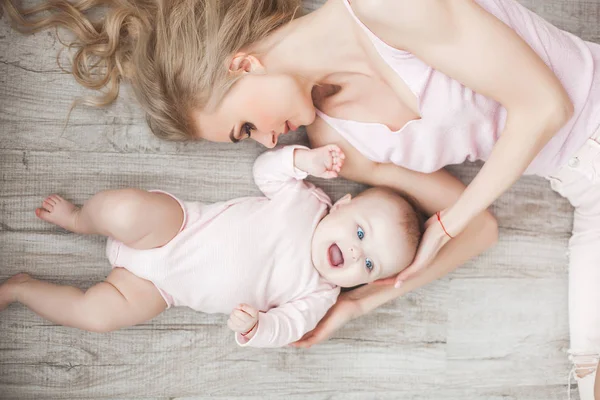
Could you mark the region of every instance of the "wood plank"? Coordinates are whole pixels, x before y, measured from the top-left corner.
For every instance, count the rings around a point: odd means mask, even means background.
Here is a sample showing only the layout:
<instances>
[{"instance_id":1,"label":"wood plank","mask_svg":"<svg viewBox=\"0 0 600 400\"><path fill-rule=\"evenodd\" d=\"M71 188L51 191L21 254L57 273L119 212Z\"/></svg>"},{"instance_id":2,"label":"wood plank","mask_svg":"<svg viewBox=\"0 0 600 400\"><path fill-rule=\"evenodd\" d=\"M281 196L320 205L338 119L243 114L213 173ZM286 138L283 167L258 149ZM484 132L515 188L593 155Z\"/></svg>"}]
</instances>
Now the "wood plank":
<instances>
[{"instance_id":1,"label":"wood plank","mask_svg":"<svg viewBox=\"0 0 600 400\"><path fill-rule=\"evenodd\" d=\"M19 305L0 314L0 398L33 399L133 398L177 399L357 399L518 400L565 399L568 337L566 311L567 259L565 253L572 222L572 207L549 188L545 180L526 176L492 206L500 222L501 238L497 248L462 267L450 276L348 324L325 344L306 351L287 349L268 351L236 348L225 325L225 316L200 314L184 308L170 310L147 324L106 335L97 335L51 325ZM201 142L180 144L162 142L152 137L144 123L143 116L125 85L116 105L100 110L76 108L66 129L62 131L67 110L74 97L87 93L55 65L56 52L61 48L52 31L25 37L10 30L3 19L0 23L0 252L0 280L22 270L46 279L85 288L104 278L110 269L103 253L104 239L68 234L35 218L32 211L48 193L58 192L79 203L99 190L118 187L162 188L189 200L214 201L259 193L251 180L252 161L263 149L256 144L222 145ZM600 3L594 0L525 0L521 1L559 27L600 43ZM341 181L317 181L334 199L348 192L358 193L363 186ZM481 167L478 163L449 168L468 183ZM305 0L306 10L317 9L323 0ZM302 132L284 141L307 140Z\"/></svg>"},{"instance_id":2,"label":"wood plank","mask_svg":"<svg viewBox=\"0 0 600 400\"><path fill-rule=\"evenodd\" d=\"M30 321L32 313L20 306L13 306L0 315L0 327L5 334L0 338L1 360L0 388L8 395L32 396L38 394L54 398L93 398L97 395L125 396L132 393L151 393L155 396L181 396L197 393L209 395L256 396L266 392L272 395L310 394L318 387L326 387L328 391L392 391L398 394L427 389L432 383L437 382L445 367L445 316L438 302L446 299L445 295L421 296L415 294L402 300L407 305L401 313L399 307L382 309L357 323L349 324L337 337L326 344L307 351L288 348L269 350L237 348L224 322L216 324L216 317L178 310L179 317L212 318L211 323L203 325L169 325L160 317L148 324L108 334L99 335L47 324L37 317L38 323ZM403 333L399 338L397 326L403 326ZM106 392L106 382L110 382L111 392ZM47 377L52 377L52 386L47 385ZM377 365L387 365L383 371ZM170 310L162 315L172 314Z\"/></svg>"},{"instance_id":3,"label":"wood plank","mask_svg":"<svg viewBox=\"0 0 600 400\"><path fill-rule=\"evenodd\" d=\"M524 386L560 385L566 383L569 367L566 352L568 348L567 293L567 279L497 279L457 279L451 281L449 291L450 296L448 322L448 375L454 387L490 388Z\"/></svg>"},{"instance_id":4,"label":"wood plank","mask_svg":"<svg viewBox=\"0 0 600 400\"><path fill-rule=\"evenodd\" d=\"M176 157L160 154L129 154L61 151L57 152L5 150L0 150L0 163L4 192L0 194L2 210L17 213L17 217L9 215L4 223L15 229L28 229L15 225L35 208L47 193L60 193L79 203L100 190L111 188L134 187L159 188L170 191L186 200L212 202L241 196L261 194L252 182L251 170L254 160L261 150L238 153L228 145L199 155L180 155ZM541 232L561 240L568 238L572 223L572 209L568 202L552 191L545 180L537 177L524 177L498 201L493 209L503 229L537 235ZM309 179L322 187L335 200L347 192L356 194L365 187L342 179L326 180ZM480 164L449 168L467 184L478 170Z\"/></svg>"},{"instance_id":5,"label":"wood plank","mask_svg":"<svg viewBox=\"0 0 600 400\"><path fill-rule=\"evenodd\" d=\"M223 151L207 153L199 157L182 155L177 157L159 154L76 153L70 152L48 152L0 150L0 172L2 179L3 191L0 195L0 209L4 211L1 216L4 230L39 230L48 225L34 219L32 212L49 193L58 193L79 204L98 191L111 188L140 187L148 189L159 188L171 192L185 200L193 201L212 202L244 196L262 195L253 183L252 168L256 155L251 152L240 154L227 152L227 147L223 147ZM348 192L355 194L361 191L364 186L342 180L324 180L310 178L336 199Z\"/></svg>"},{"instance_id":6,"label":"wood plank","mask_svg":"<svg viewBox=\"0 0 600 400\"><path fill-rule=\"evenodd\" d=\"M562 29L572 33L588 41L600 43L600 27L598 23L600 20L600 3L594 0L571 0L567 1L559 0L519 0L519 2L545 19L554 25Z\"/></svg>"}]
</instances>

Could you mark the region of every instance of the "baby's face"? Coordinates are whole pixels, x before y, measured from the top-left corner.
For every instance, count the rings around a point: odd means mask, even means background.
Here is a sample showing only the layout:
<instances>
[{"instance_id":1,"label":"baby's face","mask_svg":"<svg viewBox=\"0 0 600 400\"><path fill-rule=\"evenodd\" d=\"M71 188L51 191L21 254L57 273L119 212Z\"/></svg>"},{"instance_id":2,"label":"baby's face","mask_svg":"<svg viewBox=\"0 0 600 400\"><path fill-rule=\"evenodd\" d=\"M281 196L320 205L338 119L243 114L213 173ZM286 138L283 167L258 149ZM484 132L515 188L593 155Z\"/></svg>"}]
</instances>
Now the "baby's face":
<instances>
[{"instance_id":1,"label":"baby's face","mask_svg":"<svg viewBox=\"0 0 600 400\"><path fill-rule=\"evenodd\" d=\"M397 203L388 196L372 194L351 199L348 195L336 202L327 216L320 222L315 231L312 242L312 260L315 267L326 280L341 287L351 287L395 275L410 264L415 254L415 244L408 239L405 227L401 222L401 213Z\"/></svg>"}]
</instances>

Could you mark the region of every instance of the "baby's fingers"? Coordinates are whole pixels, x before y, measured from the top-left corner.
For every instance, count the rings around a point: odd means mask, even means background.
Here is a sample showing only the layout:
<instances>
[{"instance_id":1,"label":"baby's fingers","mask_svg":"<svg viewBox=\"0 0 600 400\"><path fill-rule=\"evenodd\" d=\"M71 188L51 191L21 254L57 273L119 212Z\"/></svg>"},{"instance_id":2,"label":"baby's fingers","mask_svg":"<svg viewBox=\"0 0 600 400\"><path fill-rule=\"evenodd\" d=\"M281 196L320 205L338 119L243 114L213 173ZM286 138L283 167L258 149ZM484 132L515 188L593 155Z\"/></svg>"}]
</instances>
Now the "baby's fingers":
<instances>
[{"instance_id":1,"label":"baby's fingers","mask_svg":"<svg viewBox=\"0 0 600 400\"><path fill-rule=\"evenodd\" d=\"M253 307L246 304L240 304L237 309L238 310L248 315L253 318L257 318L258 314L258 310Z\"/></svg>"},{"instance_id":2,"label":"baby's fingers","mask_svg":"<svg viewBox=\"0 0 600 400\"><path fill-rule=\"evenodd\" d=\"M242 325L247 324L251 319L251 317L250 317L244 313L237 310L231 314L230 319L236 323Z\"/></svg>"},{"instance_id":3,"label":"baby's fingers","mask_svg":"<svg viewBox=\"0 0 600 400\"><path fill-rule=\"evenodd\" d=\"M334 144L330 144L328 145L322 146L326 149L331 152L335 152L338 154L343 154L343 153L339 146L338 146Z\"/></svg>"},{"instance_id":4,"label":"baby's fingers","mask_svg":"<svg viewBox=\"0 0 600 400\"><path fill-rule=\"evenodd\" d=\"M336 145L329 145L329 151L331 152L332 156L338 159L344 160L345 159L345 155L343 151Z\"/></svg>"},{"instance_id":5,"label":"baby's fingers","mask_svg":"<svg viewBox=\"0 0 600 400\"><path fill-rule=\"evenodd\" d=\"M241 325L235 321L230 317L231 318L227 321L227 325L229 328L230 329L235 332L239 332L243 329L241 329Z\"/></svg>"},{"instance_id":6,"label":"baby's fingers","mask_svg":"<svg viewBox=\"0 0 600 400\"><path fill-rule=\"evenodd\" d=\"M340 172L342 167L343 167L344 163L344 159L340 158L338 158L334 160L334 167L337 172Z\"/></svg>"},{"instance_id":7,"label":"baby's fingers","mask_svg":"<svg viewBox=\"0 0 600 400\"><path fill-rule=\"evenodd\" d=\"M252 324L255 319L247 314L239 310L236 310L236 312L232 313L230 318L241 326L244 327L250 324Z\"/></svg>"},{"instance_id":8,"label":"baby's fingers","mask_svg":"<svg viewBox=\"0 0 600 400\"><path fill-rule=\"evenodd\" d=\"M340 172L341 169L344 163L345 157L344 153L338 148L336 149L331 150L332 168L330 168L336 171L336 172Z\"/></svg>"},{"instance_id":9,"label":"baby's fingers","mask_svg":"<svg viewBox=\"0 0 600 400\"><path fill-rule=\"evenodd\" d=\"M325 179L332 179L338 177L338 173L334 171L327 171L323 173L321 177Z\"/></svg>"}]
</instances>

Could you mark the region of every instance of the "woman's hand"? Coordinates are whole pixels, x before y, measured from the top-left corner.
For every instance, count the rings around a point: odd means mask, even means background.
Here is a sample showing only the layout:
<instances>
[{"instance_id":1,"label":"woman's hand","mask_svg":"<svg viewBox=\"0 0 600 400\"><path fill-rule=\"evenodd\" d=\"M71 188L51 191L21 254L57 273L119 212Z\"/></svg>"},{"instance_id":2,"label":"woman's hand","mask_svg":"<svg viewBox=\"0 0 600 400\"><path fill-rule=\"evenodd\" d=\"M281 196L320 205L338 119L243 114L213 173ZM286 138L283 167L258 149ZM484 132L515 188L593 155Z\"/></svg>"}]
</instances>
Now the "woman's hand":
<instances>
[{"instance_id":1,"label":"woman's hand","mask_svg":"<svg viewBox=\"0 0 600 400\"><path fill-rule=\"evenodd\" d=\"M443 246L462 231L465 228L453 223L452 228L445 224L445 217L448 213L444 210L431 216L424 225L425 231L422 238L414 260L408 267L398 274L395 280L394 284L396 288L400 287L404 281L408 280L431 263ZM448 229L453 229L451 233Z\"/></svg>"},{"instance_id":2,"label":"woman's hand","mask_svg":"<svg viewBox=\"0 0 600 400\"><path fill-rule=\"evenodd\" d=\"M330 308L325 316L321 320L313 330L308 332L299 340L289 345L293 347L304 348L309 348L313 345L321 342L327 339L336 331L352 319L356 318L362 314L357 301L351 299L347 293L343 293L338 298L334 306Z\"/></svg>"},{"instance_id":3,"label":"woman's hand","mask_svg":"<svg viewBox=\"0 0 600 400\"><path fill-rule=\"evenodd\" d=\"M313 176L328 179L337 177L344 163L345 155L337 145L332 144L308 150L302 149L296 149L294 153L294 165L299 169Z\"/></svg>"}]
</instances>

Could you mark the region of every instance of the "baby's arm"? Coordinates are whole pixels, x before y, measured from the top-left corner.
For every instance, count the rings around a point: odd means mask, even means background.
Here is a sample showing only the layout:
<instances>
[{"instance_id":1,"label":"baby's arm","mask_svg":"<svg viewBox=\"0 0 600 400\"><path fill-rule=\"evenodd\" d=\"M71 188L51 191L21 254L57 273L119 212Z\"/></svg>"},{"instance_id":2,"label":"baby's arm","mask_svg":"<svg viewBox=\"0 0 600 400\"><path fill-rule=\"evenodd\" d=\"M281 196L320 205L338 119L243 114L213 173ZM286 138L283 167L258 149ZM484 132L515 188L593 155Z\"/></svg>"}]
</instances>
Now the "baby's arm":
<instances>
[{"instance_id":1,"label":"baby's arm","mask_svg":"<svg viewBox=\"0 0 600 400\"><path fill-rule=\"evenodd\" d=\"M236 342L242 346L263 347L279 347L287 345L299 339L307 332L313 329L329 308L333 306L339 293L339 287L316 292L306 297L283 304L266 312L259 312L253 308L246 305L242 305L233 311L227 325L236 332Z\"/></svg>"},{"instance_id":2,"label":"baby's arm","mask_svg":"<svg viewBox=\"0 0 600 400\"><path fill-rule=\"evenodd\" d=\"M303 146L293 145L295 146L287 146L277 150L265 152L258 157L254 165L253 172L256 184L267 197L271 197L287 184L294 181L306 179L307 174L323 178L335 178L342 167L345 156L337 146L329 145L314 149L309 149Z\"/></svg>"}]
</instances>

